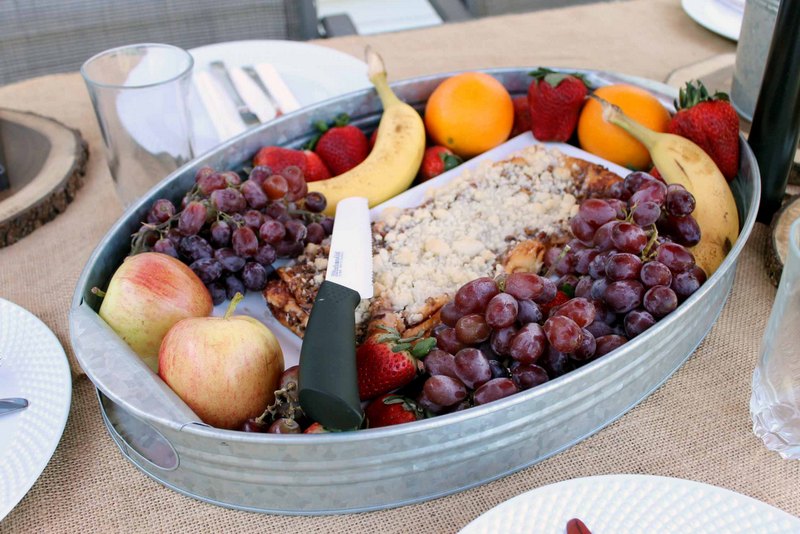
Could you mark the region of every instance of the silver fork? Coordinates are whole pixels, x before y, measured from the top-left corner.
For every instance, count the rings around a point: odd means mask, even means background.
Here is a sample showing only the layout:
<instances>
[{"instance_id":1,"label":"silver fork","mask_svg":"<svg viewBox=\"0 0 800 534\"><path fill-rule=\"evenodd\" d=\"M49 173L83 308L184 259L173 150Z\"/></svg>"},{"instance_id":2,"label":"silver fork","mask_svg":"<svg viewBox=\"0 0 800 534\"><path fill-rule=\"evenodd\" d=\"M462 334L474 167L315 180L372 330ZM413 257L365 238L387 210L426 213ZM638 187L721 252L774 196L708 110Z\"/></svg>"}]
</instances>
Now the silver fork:
<instances>
[{"instance_id":1,"label":"silver fork","mask_svg":"<svg viewBox=\"0 0 800 534\"><path fill-rule=\"evenodd\" d=\"M232 82L230 75L223 61L214 61L210 63L211 72L221 84L226 92L232 100L240 117L247 126L252 126L260 124L258 117L253 113L244 101Z\"/></svg>"}]
</instances>

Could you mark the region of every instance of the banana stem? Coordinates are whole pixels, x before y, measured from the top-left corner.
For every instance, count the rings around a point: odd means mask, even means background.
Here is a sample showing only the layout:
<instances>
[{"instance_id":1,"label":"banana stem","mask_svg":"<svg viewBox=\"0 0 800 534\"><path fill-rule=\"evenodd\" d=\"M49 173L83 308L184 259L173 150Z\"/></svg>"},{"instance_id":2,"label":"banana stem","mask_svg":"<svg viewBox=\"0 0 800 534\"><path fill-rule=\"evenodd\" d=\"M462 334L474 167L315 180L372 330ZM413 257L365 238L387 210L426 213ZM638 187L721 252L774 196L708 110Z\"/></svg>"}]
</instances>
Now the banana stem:
<instances>
[{"instance_id":1,"label":"banana stem","mask_svg":"<svg viewBox=\"0 0 800 534\"><path fill-rule=\"evenodd\" d=\"M591 94L590 97L598 101L602 107L604 120L622 128L645 146L650 151L655 145L657 141L658 133L653 131L627 116L619 107L598 96Z\"/></svg>"},{"instance_id":2,"label":"banana stem","mask_svg":"<svg viewBox=\"0 0 800 534\"><path fill-rule=\"evenodd\" d=\"M365 50L368 77L375 87L381 101L385 109L392 103L398 100L398 99L389 86L385 66L381 56L368 45Z\"/></svg>"}]
</instances>

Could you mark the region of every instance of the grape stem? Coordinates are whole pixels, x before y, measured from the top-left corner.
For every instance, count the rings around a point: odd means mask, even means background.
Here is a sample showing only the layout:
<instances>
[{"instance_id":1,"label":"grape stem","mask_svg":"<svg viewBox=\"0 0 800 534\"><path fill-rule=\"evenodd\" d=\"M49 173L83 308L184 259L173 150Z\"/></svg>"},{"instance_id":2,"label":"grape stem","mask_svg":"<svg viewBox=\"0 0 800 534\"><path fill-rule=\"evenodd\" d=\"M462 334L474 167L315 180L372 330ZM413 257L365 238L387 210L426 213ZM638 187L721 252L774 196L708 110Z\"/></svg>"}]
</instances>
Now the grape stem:
<instances>
[{"instance_id":1,"label":"grape stem","mask_svg":"<svg viewBox=\"0 0 800 534\"><path fill-rule=\"evenodd\" d=\"M564 258L571 248L569 245L565 245L565 246L559 255L556 259L551 265L547 272L546 272L544 276L548 278L554 274L553 272L556 265Z\"/></svg>"},{"instance_id":2,"label":"grape stem","mask_svg":"<svg viewBox=\"0 0 800 534\"><path fill-rule=\"evenodd\" d=\"M654 245L657 241L658 235L658 231L656 225L652 223L652 233L648 242L642 252L642 259L646 261L649 257L652 249Z\"/></svg>"}]
</instances>

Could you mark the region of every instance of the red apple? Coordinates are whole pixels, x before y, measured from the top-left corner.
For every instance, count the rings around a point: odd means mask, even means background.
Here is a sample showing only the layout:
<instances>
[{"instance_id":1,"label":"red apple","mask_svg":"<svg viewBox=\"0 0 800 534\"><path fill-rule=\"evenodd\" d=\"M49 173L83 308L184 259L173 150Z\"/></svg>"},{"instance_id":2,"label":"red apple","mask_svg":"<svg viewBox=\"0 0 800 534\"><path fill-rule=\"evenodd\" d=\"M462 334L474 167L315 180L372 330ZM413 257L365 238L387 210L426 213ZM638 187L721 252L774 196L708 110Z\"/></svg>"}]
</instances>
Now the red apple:
<instances>
[{"instance_id":1,"label":"red apple","mask_svg":"<svg viewBox=\"0 0 800 534\"><path fill-rule=\"evenodd\" d=\"M179 321L186 318L207 316L212 312L213 304L208 290L190 268L178 260L165 254L149 252L127 257L114 274L104 295L99 314L111 327L153 370L157 372L159 347L168 330Z\"/></svg>"},{"instance_id":2,"label":"red apple","mask_svg":"<svg viewBox=\"0 0 800 534\"><path fill-rule=\"evenodd\" d=\"M272 403L284 365L283 355L277 339L264 324L253 318L232 313L242 296L238 293L231 303L224 317L187 318L179 322L169 330L161 345L159 353L159 375L192 410L207 424L222 429L239 429L248 419L258 417Z\"/></svg>"}]
</instances>

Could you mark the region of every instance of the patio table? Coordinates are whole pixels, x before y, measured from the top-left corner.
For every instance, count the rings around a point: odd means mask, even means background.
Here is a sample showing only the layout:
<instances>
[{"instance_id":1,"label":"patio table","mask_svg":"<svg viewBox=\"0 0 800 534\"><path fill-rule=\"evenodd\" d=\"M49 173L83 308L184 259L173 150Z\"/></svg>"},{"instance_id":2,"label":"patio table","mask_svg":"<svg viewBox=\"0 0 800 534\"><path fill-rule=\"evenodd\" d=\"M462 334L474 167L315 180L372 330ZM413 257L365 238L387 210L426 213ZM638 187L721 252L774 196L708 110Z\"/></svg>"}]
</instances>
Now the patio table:
<instances>
[{"instance_id":1,"label":"patio table","mask_svg":"<svg viewBox=\"0 0 800 534\"><path fill-rule=\"evenodd\" d=\"M99 129L81 76L77 72L36 78L0 88L0 106L40 113L80 130L90 147L90 157L84 186L64 213L15 244L0 250L0 295L32 311L50 327L67 350L73 373L73 402L64 435L52 459L31 491L0 524L2 532L218 531L243 532L455 532L497 504L533 488L576 477L620 473L636 473L685 478L719 486L751 496L796 515L800 514L800 463L785 460L767 450L753 434L748 409L751 376L775 291L762 264L769 240L767 227L757 224L741 256L732 293L714 328L688 361L653 394L614 423L579 444L527 469L473 489L419 504L371 513L310 517L267 515L229 510L183 496L146 477L122 456L103 426L94 388L77 365L69 341L67 314L76 281L93 248L122 212L103 154ZM447 71L496 67L549 66L604 69L663 81L677 68L735 50L735 43L709 32L688 19L678 0L627 0L490 18L423 29L370 36L353 36L316 42L359 57L368 43L383 55L392 80Z\"/></svg>"}]
</instances>

